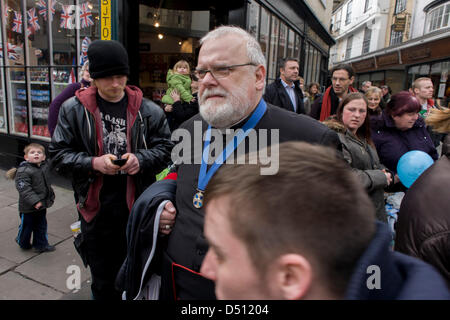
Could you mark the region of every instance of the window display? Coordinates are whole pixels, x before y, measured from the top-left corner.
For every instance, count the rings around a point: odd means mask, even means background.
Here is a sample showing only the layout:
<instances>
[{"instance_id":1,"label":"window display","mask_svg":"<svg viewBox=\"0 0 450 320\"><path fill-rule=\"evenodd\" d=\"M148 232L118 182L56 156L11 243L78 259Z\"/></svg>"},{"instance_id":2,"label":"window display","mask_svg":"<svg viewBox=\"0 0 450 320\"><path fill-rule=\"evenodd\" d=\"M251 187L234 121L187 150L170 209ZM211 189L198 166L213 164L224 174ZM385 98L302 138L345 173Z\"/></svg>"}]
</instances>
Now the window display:
<instances>
[{"instance_id":1,"label":"window display","mask_svg":"<svg viewBox=\"0 0 450 320\"><path fill-rule=\"evenodd\" d=\"M98 34L99 26L98 1L68 0L28 0L24 1L8 0L1 0L3 16L2 27L5 31L2 35L6 36L6 41L1 41L3 54L5 54L5 66L1 65L0 98L0 131L8 132L12 134L50 140L50 135L47 127L48 111L52 99L61 93L68 84L76 81L79 68L87 59L87 48L90 42L99 38ZM10 127L6 128L6 111L9 107Z\"/></svg>"}]
</instances>

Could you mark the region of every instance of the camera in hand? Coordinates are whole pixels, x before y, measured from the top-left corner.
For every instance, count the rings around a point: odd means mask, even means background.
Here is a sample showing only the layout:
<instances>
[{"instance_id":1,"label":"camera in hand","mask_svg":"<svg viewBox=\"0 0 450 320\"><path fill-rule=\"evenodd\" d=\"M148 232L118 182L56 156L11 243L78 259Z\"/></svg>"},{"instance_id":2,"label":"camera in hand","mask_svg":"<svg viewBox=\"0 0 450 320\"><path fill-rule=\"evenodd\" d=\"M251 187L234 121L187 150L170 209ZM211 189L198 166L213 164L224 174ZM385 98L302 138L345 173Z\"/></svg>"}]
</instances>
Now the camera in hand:
<instances>
[{"instance_id":1,"label":"camera in hand","mask_svg":"<svg viewBox=\"0 0 450 320\"><path fill-rule=\"evenodd\" d=\"M112 160L112 162L114 165L118 165L120 167L124 165L127 161L127 159L114 159L116 160Z\"/></svg>"}]
</instances>

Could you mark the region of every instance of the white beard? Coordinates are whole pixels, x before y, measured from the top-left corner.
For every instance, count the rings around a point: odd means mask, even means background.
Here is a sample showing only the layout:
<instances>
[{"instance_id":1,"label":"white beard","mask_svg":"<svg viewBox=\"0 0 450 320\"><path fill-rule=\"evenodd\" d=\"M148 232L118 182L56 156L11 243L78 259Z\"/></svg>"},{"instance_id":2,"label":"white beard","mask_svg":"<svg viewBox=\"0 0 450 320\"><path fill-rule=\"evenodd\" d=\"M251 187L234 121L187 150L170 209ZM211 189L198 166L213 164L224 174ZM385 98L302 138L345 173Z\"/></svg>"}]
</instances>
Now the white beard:
<instances>
[{"instance_id":1,"label":"white beard","mask_svg":"<svg viewBox=\"0 0 450 320\"><path fill-rule=\"evenodd\" d=\"M206 89L199 98L199 111L202 117L207 123L216 128L228 128L237 123L245 117L251 107L251 102L246 96L245 89L239 88L235 89L236 93L232 94L218 88ZM219 95L224 96L225 102L218 104L214 103L214 101L206 99L207 97L213 95Z\"/></svg>"}]
</instances>

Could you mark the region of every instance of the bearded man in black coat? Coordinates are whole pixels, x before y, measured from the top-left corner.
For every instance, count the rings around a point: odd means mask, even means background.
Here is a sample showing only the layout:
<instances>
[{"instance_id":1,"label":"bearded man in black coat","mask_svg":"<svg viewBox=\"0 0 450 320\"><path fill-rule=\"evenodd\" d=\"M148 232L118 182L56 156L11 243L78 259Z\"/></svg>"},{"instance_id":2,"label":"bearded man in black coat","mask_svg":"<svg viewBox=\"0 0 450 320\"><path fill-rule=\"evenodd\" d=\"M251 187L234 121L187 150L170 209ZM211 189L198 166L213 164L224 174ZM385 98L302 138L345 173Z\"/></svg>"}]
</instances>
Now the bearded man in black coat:
<instances>
[{"instance_id":1,"label":"bearded man in black coat","mask_svg":"<svg viewBox=\"0 0 450 320\"><path fill-rule=\"evenodd\" d=\"M171 152L177 166L178 177L175 204L169 201L165 206L159 221L159 233L166 239L162 253L160 299L214 299L214 283L200 275L200 268L208 248L208 244L203 234L204 216L202 205L202 193L208 181L208 173L214 172L214 159L220 164L220 159L234 160L240 151L259 150L268 145L275 146L284 141L302 141L329 146L337 150L342 150L337 134L315 120L305 115L300 115L269 104L262 99L266 76L266 62L260 46L254 37L240 27L222 26L208 33L201 41L201 47L195 74L199 80L199 105L200 113L187 121L172 135L172 140L181 139ZM230 148L227 142L237 140L237 149L231 147L231 153L221 156L224 145L228 153ZM239 132L241 128L249 131L248 137L243 139ZM275 172L277 159L269 159ZM209 148L215 149L209 153ZM269 171L261 174L271 174ZM212 142L207 144L204 140Z\"/></svg>"}]
</instances>

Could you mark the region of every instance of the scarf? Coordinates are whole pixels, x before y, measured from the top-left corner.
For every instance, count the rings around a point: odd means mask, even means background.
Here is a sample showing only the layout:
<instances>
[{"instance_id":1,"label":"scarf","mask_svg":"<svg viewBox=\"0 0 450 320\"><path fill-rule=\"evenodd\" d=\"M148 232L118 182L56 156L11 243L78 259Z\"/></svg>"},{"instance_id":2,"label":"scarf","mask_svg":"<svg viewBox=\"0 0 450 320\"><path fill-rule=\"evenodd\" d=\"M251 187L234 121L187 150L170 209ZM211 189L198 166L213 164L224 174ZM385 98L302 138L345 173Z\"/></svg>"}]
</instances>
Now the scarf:
<instances>
[{"instance_id":1,"label":"scarf","mask_svg":"<svg viewBox=\"0 0 450 320\"><path fill-rule=\"evenodd\" d=\"M328 87L324 94L322 104L320 116L320 121L323 121L327 119L331 114L331 94L332 86L331 86L329 87ZM349 86L348 91L353 92L357 92L357 90L351 86Z\"/></svg>"}]
</instances>

